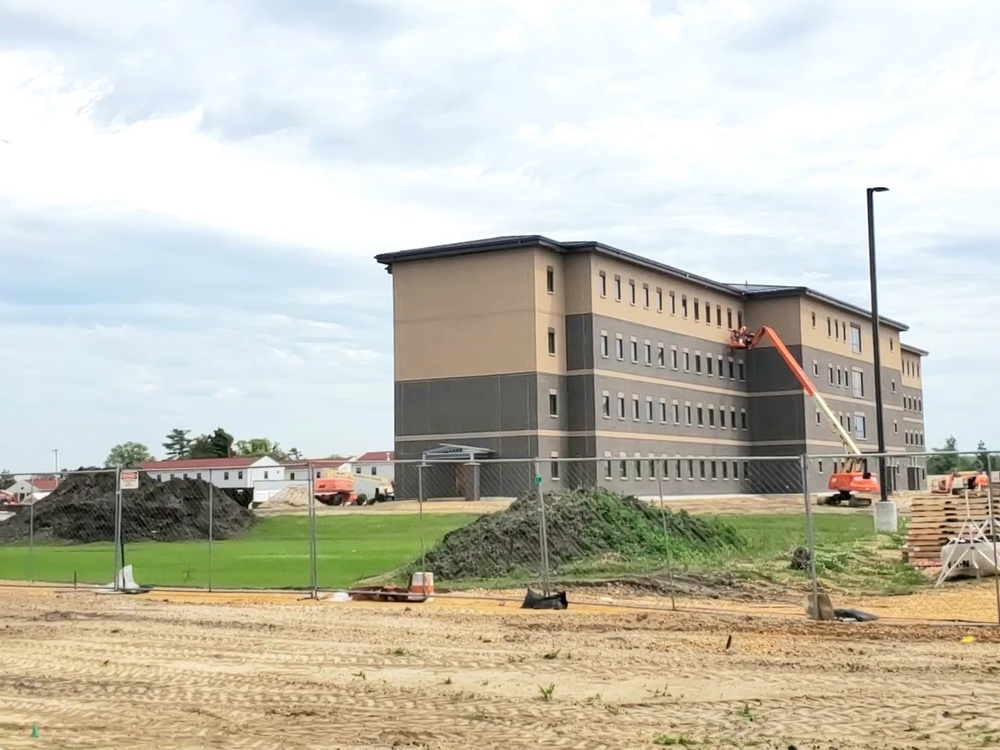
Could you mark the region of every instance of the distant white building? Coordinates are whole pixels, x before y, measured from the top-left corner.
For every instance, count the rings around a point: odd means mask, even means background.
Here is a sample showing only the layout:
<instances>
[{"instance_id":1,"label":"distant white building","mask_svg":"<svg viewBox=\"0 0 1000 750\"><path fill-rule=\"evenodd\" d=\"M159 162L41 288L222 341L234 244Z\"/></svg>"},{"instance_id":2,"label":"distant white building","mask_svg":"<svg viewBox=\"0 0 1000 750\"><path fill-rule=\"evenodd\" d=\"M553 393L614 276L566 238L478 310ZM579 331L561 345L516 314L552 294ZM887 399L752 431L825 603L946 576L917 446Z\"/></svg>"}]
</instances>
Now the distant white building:
<instances>
[{"instance_id":1,"label":"distant white building","mask_svg":"<svg viewBox=\"0 0 1000 750\"><path fill-rule=\"evenodd\" d=\"M23 502L26 500L39 500L49 495L58 485L58 480L53 478L37 478L33 477L19 480L7 487L1 488L6 492L13 496L19 502Z\"/></svg>"},{"instance_id":2,"label":"distant white building","mask_svg":"<svg viewBox=\"0 0 1000 750\"><path fill-rule=\"evenodd\" d=\"M321 478L323 470L327 469L339 471L345 470L341 467L351 460L346 457L335 456L321 459L312 459L290 460L283 462L285 469L285 479L292 481L304 481L309 479L309 470L312 469L313 479Z\"/></svg>"},{"instance_id":3,"label":"distant white building","mask_svg":"<svg viewBox=\"0 0 1000 750\"><path fill-rule=\"evenodd\" d=\"M273 459L266 457L246 457L166 460L144 462L139 468L157 481L168 481L174 478L202 479L224 489L252 489L256 482L268 480L285 480L285 467Z\"/></svg>"},{"instance_id":4,"label":"distant white building","mask_svg":"<svg viewBox=\"0 0 1000 750\"><path fill-rule=\"evenodd\" d=\"M390 481L394 480L395 476L394 451L372 451L352 458L344 463L341 469L358 475L382 477Z\"/></svg>"}]
</instances>

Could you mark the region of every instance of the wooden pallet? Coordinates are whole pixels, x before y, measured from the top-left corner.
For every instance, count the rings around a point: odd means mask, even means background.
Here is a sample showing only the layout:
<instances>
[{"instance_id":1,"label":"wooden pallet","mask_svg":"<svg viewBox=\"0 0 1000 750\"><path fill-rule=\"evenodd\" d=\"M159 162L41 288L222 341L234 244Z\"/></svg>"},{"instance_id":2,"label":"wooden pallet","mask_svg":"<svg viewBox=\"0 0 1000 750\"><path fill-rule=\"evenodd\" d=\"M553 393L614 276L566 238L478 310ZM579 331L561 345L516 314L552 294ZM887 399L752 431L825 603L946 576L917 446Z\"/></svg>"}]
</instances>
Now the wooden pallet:
<instances>
[{"instance_id":1,"label":"wooden pallet","mask_svg":"<svg viewBox=\"0 0 1000 750\"><path fill-rule=\"evenodd\" d=\"M981 527L990 517L990 503L987 497L971 497L967 500L963 496L947 495L921 495L912 498L909 523L907 529L907 540L903 552L903 559L915 565L922 566L939 564L942 547L961 534L966 537L970 531L968 523ZM994 519L993 526L994 533L1000 530L1000 522Z\"/></svg>"}]
</instances>

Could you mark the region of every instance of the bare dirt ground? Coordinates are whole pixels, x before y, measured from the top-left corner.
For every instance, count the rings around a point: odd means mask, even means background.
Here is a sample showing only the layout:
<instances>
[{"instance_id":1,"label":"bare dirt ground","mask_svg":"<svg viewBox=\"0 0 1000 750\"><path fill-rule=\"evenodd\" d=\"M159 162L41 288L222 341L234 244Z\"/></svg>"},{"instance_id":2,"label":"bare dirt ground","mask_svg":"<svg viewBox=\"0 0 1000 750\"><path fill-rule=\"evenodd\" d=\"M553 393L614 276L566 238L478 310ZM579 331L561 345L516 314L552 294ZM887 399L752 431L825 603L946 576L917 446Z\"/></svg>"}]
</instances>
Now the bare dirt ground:
<instances>
[{"instance_id":1,"label":"bare dirt ground","mask_svg":"<svg viewBox=\"0 0 1000 750\"><path fill-rule=\"evenodd\" d=\"M152 593L140 597L2 588L0 592L0 747L5 748L431 748L653 748L658 746L822 750L854 748L965 748L1000 743L1000 629L920 624L816 624L797 617L645 612L574 603L564 612L523 611L515 603L435 601L422 604L300 602L291 596Z\"/></svg>"},{"instance_id":2,"label":"bare dirt ground","mask_svg":"<svg viewBox=\"0 0 1000 750\"><path fill-rule=\"evenodd\" d=\"M710 497L688 497L666 498L663 503L671 510L685 510L691 513L716 514L775 514L804 513L802 497L798 496L714 496ZM486 499L470 501L444 499L440 500L428 500L423 503L422 512L444 514L459 513L482 514L501 511L508 507L511 501L506 499ZM336 507L317 505L315 511L317 515L356 514L415 514L421 512L420 503L412 500L406 500L361 507L352 506ZM254 511L260 515L308 515L308 508L300 507L291 508L286 506L270 508L265 504ZM820 506L814 504L810 507L814 513L859 513L872 514L872 508L855 508ZM909 513L910 499L907 495L896 498L898 513ZM650 502L659 503L659 499L650 499Z\"/></svg>"}]
</instances>

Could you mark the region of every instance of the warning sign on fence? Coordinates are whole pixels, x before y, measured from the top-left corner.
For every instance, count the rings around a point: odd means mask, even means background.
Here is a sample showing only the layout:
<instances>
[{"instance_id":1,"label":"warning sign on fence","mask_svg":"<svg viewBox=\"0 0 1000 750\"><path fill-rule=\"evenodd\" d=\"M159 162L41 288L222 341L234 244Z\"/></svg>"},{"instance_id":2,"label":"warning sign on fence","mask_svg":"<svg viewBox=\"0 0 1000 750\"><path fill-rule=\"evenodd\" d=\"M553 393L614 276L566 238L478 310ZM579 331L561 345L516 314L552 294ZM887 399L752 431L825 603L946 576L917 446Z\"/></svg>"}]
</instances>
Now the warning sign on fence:
<instances>
[{"instance_id":1,"label":"warning sign on fence","mask_svg":"<svg viewBox=\"0 0 1000 750\"><path fill-rule=\"evenodd\" d=\"M120 474L120 486L122 490L131 490L138 489L139 485L139 472L132 470L123 470Z\"/></svg>"}]
</instances>

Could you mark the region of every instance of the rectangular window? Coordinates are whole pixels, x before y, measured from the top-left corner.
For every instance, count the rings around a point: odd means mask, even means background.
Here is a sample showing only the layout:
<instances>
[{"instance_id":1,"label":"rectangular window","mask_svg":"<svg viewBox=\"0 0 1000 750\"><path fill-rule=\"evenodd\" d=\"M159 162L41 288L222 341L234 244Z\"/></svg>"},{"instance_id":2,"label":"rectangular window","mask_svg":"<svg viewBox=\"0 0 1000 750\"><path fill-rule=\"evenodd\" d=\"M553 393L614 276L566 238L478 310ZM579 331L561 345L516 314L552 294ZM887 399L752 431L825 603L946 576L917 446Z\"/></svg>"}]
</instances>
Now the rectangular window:
<instances>
[{"instance_id":1,"label":"rectangular window","mask_svg":"<svg viewBox=\"0 0 1000 750\"><path fill-rule=\"evenodd\" d=\"M661 288L656 288L656 295L657 311L662 313L663 309L663 294Z\"/></svg>"},{"instance_id":2,"label":"rectangular window","mask_svg":"<svg viewBox=\"0 0 1000 750\"><path fill-rule=\"evenodd\" d=\"M244 479L244 473L241 469L238 473L237 479L241 480Z\"/></svg>"},{"instance_id":3,"label":"rectangular window","mask_svg":"<svg viewBox=\"0 0 1000 750\"><path fill-rule=\"evenodd\" d=\"M550 389L549 396L549 413L551 417L558 417L558 396L556 391Z\"/></svg>"},{"instance_id":4,"label":"rectangular window","mask_svg":"<svg viewBox=\"0 0 1000 750\"><path fill-rule=\"evenodd\" d=\"M634 395L633 394L632 401L633 406L632 411L632 416L634 421L638 421L640 418L640 404L638 396Z\"/></svg>"},{"instance_id":5,"label":"rectangular window","mask_svg":"<svg viewBox=\"0 0 1000 750\"><path fill-rule=\"evenodd\" d=\"M746 377L745 376L745 365L744 360L738 360L739 381L745 381Z\"/></svg>"},{"instance_id":6,"label":"rectangular window","mask_svg":"<svg viewBox=\"0 0 1000 750\"><path fill-rule=\"evenodd\" d=\"M741 429L748 430L747 415L746 409L741 409L740 412L741 425Z\"/></svg>"},{"instance_id":7,"label":"rectangular window","mask_svg":"<svg viewBox=\"0 0 1000 750\"><path fill-rule=\"evenodd\" d=\"M838 387L843 385L842 372L841 368L838 365L837 370L837 378L836 378Z\"/></svg>"},{"instance_id":8,"label":"rectangular window","mask_svg":"<svg viewBox=\"0 0 1000 750\"><path fill-rule=\"evenodd\" d=\"M615 289L615 295L616 301L621 301L622 297L622 289L621 278L619 275L615 275L614 279Z\"/></svg>"},{"instance_id":9,"label":"rectangular window","mask_svg":"<svg viewBox=\"0 0 1000 750\"><path fill-rule=\"evenodd\" d=\"M676 312L676 298L675 294L672 290L670 293L669 291L670 307L670 314L675 316Z\"/></svg>"},{"instance_id":10,"label":"rectangular window","mask_svg":"<svg viewBox=\"0 0 1000 750\"><path fill-rule=\"evenodd\" d=\"M555 333L554 329L550 328L549 327L547 336L548 350L549 355L555 355L556 351L556 344Z\"/></svg>"},{"instance_id":11,"label":"rectangular window","mask_svg":"<svg viewBox=\"0 0 1000 750\"><path fill-rule=\"evenodd\" d=\"M690 459L687 461L688 469L688 479L692 481L695 477L694 468L694 461Z\"/></svg>"},{"instance_id":12,"label":"rectangular window","mask_svg":"<svg viewBox=\"0 0 1000 750\"><path fill-rule=\"evenodd\" d=\"M716 323L717 327L722 327L722 309L721 305L716 305Z\"/></svg>"},{"instance_id":13,"label":"rectangular window","mask_svg":"<svg viewBox=\"0 0 1000 750\"><path fill-rule=\"evenodd\" d=\"M852 323L850 327L851 345L851 351L855 353L861 353L862 349L861 336L861 330L860 325Z\"/></svg>"},{"instance_id":14,"label":"rectangular window","mask_svg":"<svg viewBox=\"0 0 1000 750\"><path fill-rule=\"evenodd\" d=\"M692 408L690 404L685 404L685 421L686 425L691 426L692 424Z\"/></svg>"},{"instance_id":15,"label":"rectangular window","mask_svg":"<svg viewBox=\"0 0 1000 750\"><path fill-rule=\"evenodd\" d=\"M710 428L715 428L715 409L713 405L708 405L708 424Z\"/></svg>"},{"instance_id":16,"label":"rectangular window","mask_svg":"<svg viewBox=\"0 0 1000 750\"><path fill-rule=\"evenodd\" d=\"M732 429L736 429L737 425L736 412L736 408L731 406L730 411L730 426Z\"/></svg>"},{"instance_id":17,"label":"rectangular window","mask_svg":"<svg viewBox=\"0 0 1000 750\"><path fill-rule=\"evenodd\" d=\"M731 308L727 308L727 326L731 331L733 328L733 312Z\"/></svg>"},{"instance_id":18,"label":"rectangular window","mask_svg":"<svg viewBox=\"0 0 1000 750\"><path fill-rule=\"evenodd\" d=\"M682 295L681 300L681 309L683 318L688 318L688 301L686 295Z\"/></svg>"},{"instance_id":19,"label":"rectangular window","mask_svg":"<svg viewBox=\"0 0 1000 750\"><path fill-rule=\"evenodd\" d=\"M821 475L822 474L824 473L823 462L824 461L820 460L818 462L818 471Z\"/></svg>"},{"instance_id":20,"label":"rectangular window","mask_svg":"<svg viewBox=\"0 0 1000 750\"><path fill-rule=\"evenodd\" d=\"M834 376L834 367L831 363L828 367L829 381L830 384L833 385L835 381Z\"/></svg>"},{"instance_id":21,"label":"rectangular window","mask_svg":"<svg viewBox=\"0 0 1000 750\"><path fill-rule=\"evenodd\" d=\"M599 292L601 297L607 297L607 277L605 272L602 270L599 274Z\"/></svg>"},{"instance_id":22,"label":"rectangular window","mask_svg":"<svg viewBox=\"0 0 1000 750\"><path fill-rule=\"evenodd\" d=\"M837 318L834 321L834 328L835 338L840 339L840 322Z\"/></svg>"},{"instance_id":23,"label":"rectangular window","mask_svg":"<svg viewBox=\"0 0 1000 750\"><path fill-rule=\"evenodd\" d=\"M651 397L647 397L646 407L646 416L647 422L652 423L654 420L654 405Z\"/></svg>"},{"instance_id":24,"label":"rectangular window","mask_svg":"<svg viewBox=\"0 0 1000 750\"><path fill-rule=\"evenodd\" d=\"M648 284L643 283L644 308L648 309L650 306L650 292Z\"/></svg>"},{"instance_id":25,"label":"rectangular window","mask_svg":"<svg viewBox=\"0 0 1000 750\"><path fill-rule=\"evenodd\" d=\"M642 461L638 459L634 461L635 465L636 479L638 480L642 478Z\"/></svg>"},{"instance_id":26,"label":"rectangular window","mask_svg":"<svg viewBox=\"0 0 1000 750\"><path fill-rule=\"evenodd\" d=\"M683 354L684 354L684 372L690 372L690 354L688 350L685 350Z\"/></svg>"},{"instance_id":27,"label":"rectangular window","mask_svg":"<svg viewBox=\"0 0 1000 750\"><path fill-rule=\"evenodd\" d=\"M891 391L892 393L896 393L896 383L894 379L892 379L891 382Z\"/></svg>"},{"instance_id":28,"label":"rectangular window","mask_svg":"<svg viewBox=\"0 0 1000 750\"><path fill-rule=\"evenodd\" d=\"M552 266L548 266L546 270L546 285L548 293L554 293L554 269Z\"/></svg>"},{"instance_id":29,"label":"rectangular window","mask_svg":"<svg viewBox=\"0 0 1000 750\"><path fill-rule=\"evenodd\" d=\"M894 434L898 434L898 422L894 420L893 423L893 430Z\"/></svg>"},{"instance_id":30,"label":"rectangular window","mask_svg":"<svg viewBox=\"0 0 1000 750\"><path fill-rule=\"evenodd\" d=\"M652 365L652 349L651 345L648 341L644 343L644 357L646 365Z\"/></svg>"},{"instance_id":31,"label":"rectangular window","mask_svg":"<svg viewBox=\"0 0 1000 750\"><path fill-rule=\"evenodd\" d=\"M819 364L817 360L813 360L813 375L818 377L819 375Z\"/></svg>"},{"instance_id":32,"label":"rectangular window","mask_svg":"<svg viewBox=\"0 0 1000 750\"><path fill-rule=\"evenodd\" d=\"M699 460L699 469L700 479L705 481L706 477L706 460Z\"/></svg>"},{"instance_id":33,"label":"rectangular window","mask_svg":"<svg viewBox=\"0 0 1000 750\"><path fill-rule=\"evenodd\" d=\"M697 417L697 423L699 427L704 427L704 411L702 406L698 405L696 409Z\"/></svg>"},{"instance_id":34,"label":"rectangular window","mask_svg":"<svg viewBox=\"0 0 1000 750\"><path fill-rule=\"evenodd\" d=\"M830 317L828 316L826 321L827 323L827 332L828 338L832 337L832 321Z\"/></svg>"},{"instance_id":35,"label":"rectangular window","mask_svg":"<svg viewBox=\"0 0 1000 750\"><path fill-rule=\"evenodd\" d=\"M629 283L630 304L635 306L636 302L636 290L635 281L630 278Z\"/></svg>"},{"instance_id":36,"label":"rectangular window","mask_svg":"<svg viewBox=\"0 0 1000 750\"><path fill-rule=\"evenodd\" d=\"M559 471L559 463L556 459L558 458L558 452L553 452L550 454L550 458L553 459L550 463L550 476L552 480L559 480L560 476Z\"/></svg>"},{"instance_id":37,"label":"rectangular window","mask_svg":"<svg viewBox=\"0 0 1000 750\"><path fill-rule=\"evenodd\" d=\"M678 369L678 352L676 347L671 347L671 367L674 371Z\"/></svg>"},{"instance_id":38,"label":"rectangular window","mask_svg":"<svg viewBox=\"0 0 1000 750\"><path fill-rule=\"evenodd\" d=\"M623 421L626 417L625 397L620 393L618 396L618 418Z\"/></svg>"},{"instance_id":39,"label":"rectangular window","mask_svg":"<svg viewBox=\"0 0 1000 750\"><path fill-rule=\"evenodd\" d=\"M608 336L607 332L603 331L600 334L600 354L602 358L609 358L609 347Z\"/></svg>"},{"instance_id":40,"label":"rectangular window","mask_svg":"<svg viewBox=\"0 0 1000 750\"><path fill-rule=\"evenodd\" d=\"M694 308L694 321L700 321L700 303L698 298L695 298L693 302Z\"/></svg>"},{"instance_id":41,"label":"rectangular window","mask_svg":"<svg viewBox=\"0 0 1000 750\"><path fill-rule=\"evenodd\" d=\"M706 373L709 377L713 376L714 365L713 364L713 357L710 355L706 355Z\"/></svg>"},{"instance_id":42,"label":"rectangular window","mask_svg":"<svg viewBox=\"0 0 1000 750\"><path fill-rule=\"evenodd\" d=\"M627 461L621 459L620 464L620 479L628 479Z\"/></svg>"},{"instance_id":43,"label":"rectangular window","mask_svg":"<svg viewBox=\"0 0 1000 750\"><path fill-rule=\"evenodd\" d=\"M668 419L667 410L667 405L665 401L660 401L660 419L661 423L667 423Z\"/></svg>"},{"instance_id":44,"label":"rectangular window","mask_svg":"<svg viewBox=\"0 0 1000 750\"><path fill-rule=\"evenodd\" d=\"M852 371L852 388L853 396L857 398L863 398L864 396L863 372L857 368Z\"/></svg>"},{"instance_id":45,"label":"rectangular window","mask_svg":"<svg viewBox=\"0 0 1000 750\"><path fill-rule=\"evenodd\" d=\"M743 325L743 315L742 311L737 310L737 328L741 328Z\"/></svg>"},{"instance_id":46,"label":"rectangular window","mask_svg":"<svg viewBox=\"0 0 1000 750\"><path fill-rule=\"evenodd\" d=\"M700 352L695 352L695 371L698 375L702 373L702 358Z\"/></svg>"},{"instance_id":47,"label":"rectangular window","mask_svg":"<svg viewBox=\"0 0 1000 750\"><path fill-rule=\"evenodd\" d=\"M680 408L678 403L674 402L672 405L672 409L673 419L674 424L680 424Z\"/></svg>"},{"instance_id":48,"label":"rectangular window","mask_svg":"<svg viewBox=\"0 0 1000 750\"><path fill-rule=\"evenodd\" d=\"M681 460L677 458L675 465L675 476L678 480L682 479L682 469Z\"/></svg>"},{"instance_id":49,"label":"rectangular window","mask_svg":"<svg viewBox=\"0 0 1000 750\"><path fill-rule=\"evenodd\" d=\"M622 361L624 360L624 344L623 339L621 334L616 334L616 356L617 360Z\"/></svg>"},{"instance_id":50,"label":"rectangular window","mask_svg":"<svg viewBox=\"0 0 1000 750\"><path fill-rule=\"evenodd\" d=\"M821 417L821 412L818 410L816 410L815 415L815 421L817 425L820 425L822 420Z\"/></svg>"},{"instance_id":51,"label":"rectangular window","mask_svg":"<svg viewBox=\"0 0 1000 750\"><path fill-rule=\"evenodd\" d=\"M630 354L632 363L638 363L639 359L638 348L638 342L634 337L630 342Z\"/></svg>"},{"instance_id":52,"label":"rectangular window","mask_svg":"<svg viewBox=\"0 0 1000 750\"><path fill-rule=\"evenodd\" d=\"M732 381L736 379L735 370L735 361L731 356L728 360L729 377Z\"/></svg>"},{"instance_id":53,"label":"rectangular window","mask_svg":"<svg viewBox=\"0 0 1000 750\"><path fill-rule=\"evenodd\" d=\"M609 460L605 462L605 478L609 480L613 478L613 472L612 461ZM606 452L606 457L608 455Z\"/></svg>"},{"instance_id":54,"label":"rectangular window","mask_svg":"<svg viewBox=\"0 0 1000 750\"><path fill-rule=\"evenodd\" d=\"M715 480L718 478L717 471L717 464L715 460L710 461L711 479Z\"/></svg>"},{"instance_id":55,"label":"rectangular window","mask_svg":"<svg viewBox=\"0 0 1000 750\"><path fill-rule=\"evenodd\" d=\"M223 477L224 480L228 480L229 478L229 472L227 471L225 471Z\"/></svg>"},{"instance_id":56,"label":"rectangular window","mask_svg":"<svg viewBox=\"0 0 1000 750\"><path fill-rule=\"evenodd\" d=\"M811 326L814 330L816 327L816 313L812 311L811 316Z\"/></svg>"},{"instance_id":57,"label":"rectangular window","mask_svg":"<svg viewBox=\"0 0 1000 750\"><path fill-rule=\"evenodd\" d=\"M663 345L659 343L657 353L657 363L660 368L665 367L665 350Z\"/></svg>"},{"instance_id":58,"label":"rectangular window","mask_svg":"<svg viewBox=\"0 0 1000 750\"><path fill-rule=\"evenodd\" d=\"M610 418L611 414L610 397L609 392L604 392L602 395L602 416L605 418Z\"/></svg>"},{"instance_id":59,"label":"rectangular window","mask_svg":"<svg viewBox=\"0 0 1000 750\"><path fill-rule=\"evenodd\" d=\"M649 466L649 479L656 479L656 462L654 458L650 458L648 462Z\"/></svg>"},{"instance_id":60,"label":"rectangular window","mask_svg":"<svg viewBox=\"0 0 1000 750\"><path fill-rule=\"evenodd\" d=\"M717 360L718 367L717 368L718 377L723 379L724 375L724 357L720 353Z\"/></svg>"},{"instance_id":61,"label":"rectangular window","mask_svg":"<svg viewBox=\"0 0 1000 750\"><path fill-rule=\"evenodd\" d=\"M856 438L865 439L866 437L866 424L865 415L856 412L854 422L854 430Z\"/></svg>"}]
</instances>

